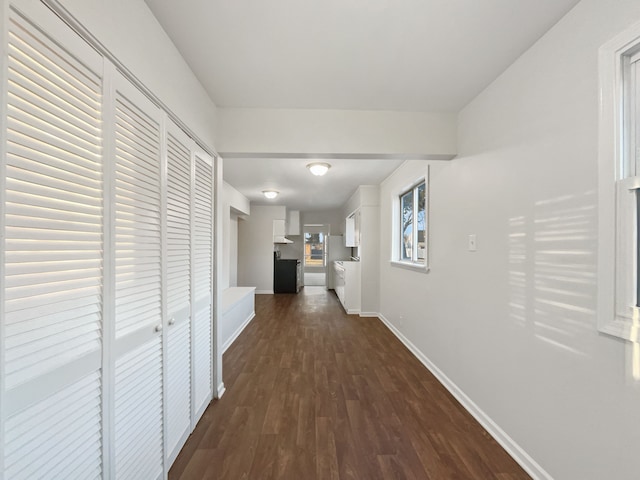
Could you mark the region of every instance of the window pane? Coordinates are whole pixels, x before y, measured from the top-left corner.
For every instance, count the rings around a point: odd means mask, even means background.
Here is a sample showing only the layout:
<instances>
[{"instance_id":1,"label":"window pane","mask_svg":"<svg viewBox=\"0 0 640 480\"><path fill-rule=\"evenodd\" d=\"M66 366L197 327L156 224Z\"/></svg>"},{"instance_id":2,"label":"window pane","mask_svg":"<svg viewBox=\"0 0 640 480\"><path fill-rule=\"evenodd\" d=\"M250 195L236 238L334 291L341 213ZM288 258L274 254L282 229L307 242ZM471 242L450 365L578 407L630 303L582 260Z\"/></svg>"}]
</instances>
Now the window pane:
<instances>
[{"instance_id":1,"label":"window pane","mask_svg":"<svg viewBox=\"0 0 640 480\"><path fill-rule=\"evenodd\" d=\"M304 251L304 262L306 266L315 266L320 267L324 266L324 233L304 233L305 240Z\"/></svg>"},{"instance_id":2,"label":"window pane","mask_svg":"<svg viewBox=\"0 0 640 480\"><path fill-rule=\"evenodd\" d=\"M417 201L418 211L416 219L417 221L417 260L418 263L425 263L427 245L426 240L426 184L423 183L417 187Z\"/></svg>"},{"instance_id":3,"label":"window pane","mask_svg":"<svg viewBox=\"0 0 640 480\"><path fill-rule=\"evenodd\" d=\"M413 226L413 189L401 197L401 219L402 223L401 228L401 252L400 256L401 260L412 260Z\"/></svg>"}]
</instances>

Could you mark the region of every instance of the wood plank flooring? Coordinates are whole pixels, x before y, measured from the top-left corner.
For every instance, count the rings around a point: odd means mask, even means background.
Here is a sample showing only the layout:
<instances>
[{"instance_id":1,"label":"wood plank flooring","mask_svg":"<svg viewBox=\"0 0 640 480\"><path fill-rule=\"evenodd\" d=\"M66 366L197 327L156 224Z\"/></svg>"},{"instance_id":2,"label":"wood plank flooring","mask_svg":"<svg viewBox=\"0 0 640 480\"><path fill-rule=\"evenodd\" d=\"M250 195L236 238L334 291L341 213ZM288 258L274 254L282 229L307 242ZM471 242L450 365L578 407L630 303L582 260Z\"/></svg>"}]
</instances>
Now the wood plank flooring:
<instances>
[{"instance_id":1,"label":"wood plank flooring","mask_svg":"<svg viewBox=\"0 0 640 480\"><path fill-rule=\"evenodd\" d=\"M169 480L226 479L288 479L299 480L364 479L484 479L514 480L530 478L379 320L344 314L334 293L327 293L323 287L306 287L300 294L256 295L256 317L224 355L223 362L226 393L209 406L169 473Z\"/></svg>"}]
</instances>

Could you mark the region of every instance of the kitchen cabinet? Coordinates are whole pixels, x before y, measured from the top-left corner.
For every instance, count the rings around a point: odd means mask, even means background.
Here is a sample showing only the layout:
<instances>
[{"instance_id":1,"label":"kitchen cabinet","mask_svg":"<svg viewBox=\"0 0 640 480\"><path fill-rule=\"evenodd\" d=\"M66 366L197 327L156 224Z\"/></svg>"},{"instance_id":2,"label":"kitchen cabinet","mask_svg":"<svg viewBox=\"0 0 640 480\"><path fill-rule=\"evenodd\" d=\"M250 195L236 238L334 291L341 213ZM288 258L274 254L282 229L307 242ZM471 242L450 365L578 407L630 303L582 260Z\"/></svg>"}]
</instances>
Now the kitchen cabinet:
<instances>
[{"instance_id":1,"label":"kitchen cabinet","mask_svg":"<svg viewBox=\"0 0 640 480\"><path fill-rule=\"evenodd\" d=\"M286 225L286 235L300 235L300 210L292 210L288 212L288 221Z\"/></svg>"},{"instance_id":2,"label":"kitchen cabinet","mask_svg":"<svg viewBox=\"0 0 640 480\"><path fill-rule=\"evenodd\" d=\"M359 314L361 309L360 303L361 293L360 266L360 262L354 261L337 261L333 263L333 269L335 292L347 314Z\"/></svg>"},{"instance_id":3,"label":"kitchen cabinet","mask_svg":"<svg viewBox=\"0 0 640 480\"><path fill-rule=\"evenodd\" d=\"M286 234L286 220L282 219L276 219L278 220L273 220L273 236L276 237L284 237Z\"/></svg>"},{"instance_id":4,"label":"kitchen cabinet","mask_svg":"<svg viewBox=\"0 0 640 480\"><path fill-rule=\"evenodd\" d=\"M360 246L361 234L361 213L359 209L358 209L346 218L345 239L345 246L350 247L356 247Z\"/></svg>"},{"instance_id":5,"label":"kitchen cabinet","mask_svg":"<svg viewBox=\"0 0 640 480\"><path fill-rule=\"evenodd\" d=\"M290 240L285 237L285 235L287 230L286 221L283 219L277 219L273 221L273 239L274 243L283 244L289 244L294 242Z\"/></svg>"}]
</instances>

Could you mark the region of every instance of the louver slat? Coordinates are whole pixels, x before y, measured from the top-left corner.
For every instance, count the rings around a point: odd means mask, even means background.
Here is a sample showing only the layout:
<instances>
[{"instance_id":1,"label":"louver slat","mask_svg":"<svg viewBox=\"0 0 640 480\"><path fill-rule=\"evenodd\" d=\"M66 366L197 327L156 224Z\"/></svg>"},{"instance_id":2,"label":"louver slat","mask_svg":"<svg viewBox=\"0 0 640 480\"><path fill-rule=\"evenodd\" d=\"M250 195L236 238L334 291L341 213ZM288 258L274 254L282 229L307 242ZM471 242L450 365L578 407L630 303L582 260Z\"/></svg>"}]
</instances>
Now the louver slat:
<instances>
[{"instance_id":1,"label":"louver slat","mask_svg":"<svg viewBox=\"0 0 640 480\"><path fill-rule=\"evenodd\" d=\"M88 479L101 477L101 401L100 372L95 372L43 401L27 408L6 421L6 433L5 472L6 478L17 479L43 478Z\"/></svg>"},{"instance_id":2,"label":"louver slat","mask_svg":"<svg viewBox=\"0 0 640 480\"><path fill-rule=\"evenodd\" d=\"M115 157L113 190L115 207L115 349L118 353L115 364L114 407L114 437L115 477L119 479L156 479L163 473L163 432L162 335L156 331L163 323L162 300L162 252L160 122L159 111L120 74L115 80Z\"/></svg>"},{"instance_id":3,"label":"louver slat","mask_svg":"<svg viewBox=\"0 0 640 480\"><path fill-rule=\"evenodd\" d=\"M191 415L191 330L190 313L191 291L191 216L190 212L191 198L191 152L169 129L167 148L167 265L167 306L169 318L174 320L167 333L166 418L167 445L166 454L170 459L177 454L190 429Z\"/></svg>"},{"instance_id":4,"label":"louver slat","mask_svg":"<svg viewBox=\"0 0 640 480\"><path fill-rule=\"evenodd\" d=\"M115 421L115 465L117 478L135 480L144 478L155 479L162 473L162 398L161 365L159 361L161 357L161 346L159 337L124 355L116 361L115 410L116 414Z\"/></svg>"},{"instance_id":5,"label":"louver slat","mask_svg":"<svg viewBox=\"0 0 640 480\"><path fill-rule=\"evenodd\" d=\"M160 323L161 317L161 275L160 198L159 125L118 92L116 107L116 177L115 181L116 195L116 336L121 337L138 329ZM144 152L136 147L145 143ZM155 144L149 143L155 137Z\"/></svg>"},{"instance_id":6,"label":"louver slat","mask_svg":"<svg viewBox=\"0 0 640 480\"><path fill-rule=\"evenodd\" d=\"M21 16L11 10L9 24L7 108L5 202L3 210L5 229L5 276L4 283L5 360L6 386L8 390L46 374L54 374L66 364L101 349L102 300L103 210L101 115L101 78L74 56L56 44ZM51 468L53 459L46 456L41 460Z\"/></svg>"},{"instance_id":7,"label":"louver slat","mask_svg":"<svg viewBox=\"0 0 640 480\"><path fill-rule=\"evenodd\" d=\"M213 282L212 277L213 218L212 185L213 179L211 166L196 154L195 167L194 244L193 261L195 266L194 271L194 294L196 311L194 313L194 384L196 410L200 411L202 407L209 399L212 391L211 380L211 306Z\"/></svg>"}]
</instances>

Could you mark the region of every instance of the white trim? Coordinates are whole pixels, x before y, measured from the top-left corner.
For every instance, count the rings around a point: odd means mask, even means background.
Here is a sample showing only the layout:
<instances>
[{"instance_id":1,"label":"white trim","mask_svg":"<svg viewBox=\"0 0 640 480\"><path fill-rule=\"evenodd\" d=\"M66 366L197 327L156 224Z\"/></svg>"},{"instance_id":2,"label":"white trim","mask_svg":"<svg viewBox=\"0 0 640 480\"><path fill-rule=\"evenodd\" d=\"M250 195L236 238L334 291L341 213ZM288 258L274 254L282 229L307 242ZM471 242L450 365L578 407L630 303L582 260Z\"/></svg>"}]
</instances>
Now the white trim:
<instances>
[{"instance_id":1,"label":"white trim","mask_svg":"<svg viewBox=\"0 0 640 480\"><path fill-rule=\"evenodd\" d=\"M274 291L272 290L256 290L255 293L256 294L273 295L274 293Z\"/></svg>"},{"instance_id":2,"label":"white trim","mask_svg":"<svg viewBox=\"0 0 640 480\"><path fill-rule=\"evenodd\" d=\"M2 12L2 17L0 21L0 81L2 85L0 89L0 133L0 189L0 210L4 213L6 197L6 148L8 84L8 38L9 2L0 0L0 8ZM5 420L7 416L4 365L3 362L0 366L0 479L5 471L4 465L5 461ZM0 279L5 279L5 215L0 213ZM5 359L5 322L0 320L0 360ZM5 287L0 285L0 318L5 314Z\"/></svg>"},{"instance_id":3,"label":"white trim","mask_svg":"<svg viewBox=\"0 0 640 480\"><path fill-rule=\"evenodd\" d=\"M224 189L223 167L224 163L221 157L213 156L213 175L212 179L213 185L213 240L212 274L213 288L212 311L213 315L212 334L212 352L211 385L213 390L215 385L223 384L223 361L222 357L224 350L220 333L223 315L223 287L225 280L222 267L224 254L223 250L224 218L224 203L223 199Z\"/></svg>"},{"instance_id":4,"label":"white trim","mask_svg":"<svg viewBox=\"0 0 640 480\"><path fill-rule=\"evenodd\" d=\"M168 374L168 354L169 317L167 297L168 255L167 211L168 203L167 199L168 191L168 116L166 112L162 112L159 125L160 131L160 216L161 242L161 327L161 348L162 356L161 360L162 370L161 374L162 380L162 444L163 474L166 479L172 463L168 457L173 453L169 451L169 417L167 412L168 398L168 385L169 381Z\"/></svg>"},{"instance_id":5,"label":"white trim","mask_svg":"<svg viewBox=\"0 0 640 480\"><path fill-rule=\"evenodd\" d=\"M102 330L102 414L103 442L102 446L103 458L103 470L104 478L111 478L115 476L115 307L116 260L115 249L115 145L115 84L116 68L105 57L103 76L103 179L103 233L104 237L103 250L103 307Z\"/></svg>"},{"instance_id":6,"label":"white trim","mask_svg":"<svg viewBox=\"0 0 640 480\"><path fill-rule=\"evenodd\" d=\"M255 311L250 314L236 330L227 341L223 344L222 349L222 353L224 353L238 337L242 332L249 324L255 317Z\"/></svg>"},{"instance_id":7,"label":"white trim","mask_svg":"<svg viewBox=\"0 0 640 480\"><path fill-rule=\"evenodd\" d=\"M189 318L190 326L190 368L189 372L190 376L190 400L191 432L195 429L198 420L196 417L196 390L195 386L196 382L195 371L195 315L196 311L195 298L195 230L195 164L194 149L192 143L189 146L190 165L189 176L189 209L190 215L189 219L190 227L189 235L190 263L190 314Z\"/></svg>"},{"instance_id":8,"label":"white trim","mask_svg":"<svg viewBox=\"0 0 640 480\"><path fill-rule=\"evenodd\" d=\"M62 390L78 381L79 378L83 378L99 370L102 358L102 353L97 350L65 364L64 368L51 372L46 373L19 385L6 392L4 399L6 402L3 407L6 417L9 418L15 415L21 411L33 405L47 400L52 394L52 392L57 392ZM42 388L42 384L47 385L47 391Z\"/></svg>"},{"instance_id":9,"label":"white trim","mask_svg":"<svg viewBox=\"0 0 640 480\"><path fill-rule=\"evenodd\" d=\"M390 261L391 266L405 269L410 270L421 273L428 273L430 270L429 266L422 264L413 263L405 262L394 260Z\"/></svg>"},{"instance_id":10,"label":"white trim","mask_svg":"<svg viewBox=\"0 0 640 480\"><path fill-rule=\"evenodd\" d=\"M223 396L226 390L225 386L223 382L221 382L218 386L216 391L217 395L216 398L219 399Z\"/></svg>"},{"instance_id":11,"label":"white trim","mask_svg":"<svg viewBox=\"0 0 640 480\"><path fill-rule=\"evenodd\" d=\"M547 472L521 447L504 431L477 405L442 371L422 352L389 321L381 313L377 316L385 325L438 380L475 419L534 480L552 480L551 475Z\"/></svg>"},{"instance_id":12,"label":"white trim","mask_svg":"<svg viewBox=\"0 0 640 480\"><path fill-rule=\"evenodd\" d=\"M201 418L204 413L209 406L211 402L211 395L208 395L208 400L203 402L201 406L200 405L200 409L194 412L194 425L197 425Z\"/></svg>"},{"instance_id":13,"label":"white trim","mask_svg":"<svg viewBox=\"0 0 640 480\"><path fill-rule=\"evenodd\" d=\"M359 315L360 317L367 318L378 318L379 316L380 315L376 312L360 312Z\"/></svg>"},{"instance_id":14,"label":"white trim","mask_svg":"<svg viewBox=\"0 0 640 480\"><path fill-rule=\"evenodd\" d=\"M190 435L190 429L187 429L179 440L174 449L174 451L167 454L165 454L166 460L166 466L163 474L163 478L168 478L168 473L175 460L185 444Z\"/></svg>"}]
</instances>

